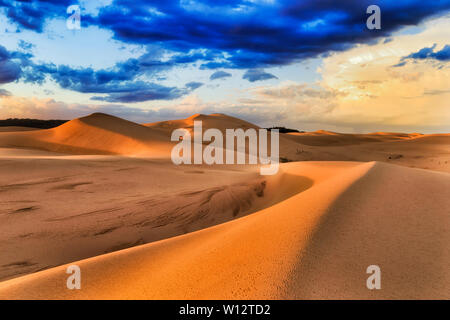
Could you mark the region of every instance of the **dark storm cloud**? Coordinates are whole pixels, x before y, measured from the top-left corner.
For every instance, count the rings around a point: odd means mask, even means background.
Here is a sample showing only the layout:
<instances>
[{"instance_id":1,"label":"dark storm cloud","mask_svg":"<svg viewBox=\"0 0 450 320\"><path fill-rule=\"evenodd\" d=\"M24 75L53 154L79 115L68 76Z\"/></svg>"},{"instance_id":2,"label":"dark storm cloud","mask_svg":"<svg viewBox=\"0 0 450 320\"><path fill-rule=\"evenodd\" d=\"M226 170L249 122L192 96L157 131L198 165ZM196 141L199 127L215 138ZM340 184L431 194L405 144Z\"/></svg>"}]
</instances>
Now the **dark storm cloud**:
<instances>
[{"instance_id":1,"label":"dark storm cloud","mask_svg":"<svg viewBox=\"0 0 450 320\"><path fill-rule=\"evenodd\" d=\"M186 84L184 88L169 87L146 81L135 79L141 76L150 76L155 75L159 72L170 69L176 64L172 58L166 61L154 60L151 54L147 53L138 58L133 58L117 63L113 68L96 70L92 68L74 68L66 65L44 64L35 64L31 62L24 68L22 77L25 82L41 84L48 78L54 81L62 88L84 93L88 93L105 94L105 96L96 96L91 99L111 102L119 102L126 103L147 101L154 100L173 100L191 92L200 87L204 83L194 82L190 82ZM179 59L182 55L177 55L175 59ZM17 55L21 53L14 53Z\"/></svg>"},{"instance_id":2,"label":"dark storm cloud","mask_svg":"<svg viewBox=\"0 0 450 320\"><path fill-rule=\"evenodd\" d=\"M189 90L194 90L204 85L202 84L204 83L198 82L190 82L185 85Z\"/></svg>"},{"instance_id":3,"label":"dark storm cloud","mask_svg":"<svg viewBox=\"0 0 450 320\"><path fill-rule=\"evenodd\" d=\"M59 17L66 14L66 8L74 2L70 0L47 0L41 1L27 0L29 1L0 0L0 8L3 8L6 15L10 20L14 22L21 28L33 30L38 32L42 32L45 23L48 18Z\"/></svg>"},{"instance_id":4,"label":"dark storm cloud","mask_svg":"<svg viewBox=\"0 0 450 320\"><path fill-rule=\"evenodd\" d=\"M155 0L151 1L137 0L132 1L116 0L101 9L95 17L82 13L82 27L94 25L111 31L115 39L127 43L157 46L170 55L148 54L121 62L109 69L75 68L63 65L43 64L39 65L30 62L29 47L23 42L27 53L8 53L0 63L0 84L14 81L22 77L26 82L43 83L48 77L64 88L86 93L105 94L94 98L109 101L132 102L159 99L174 99L195 89L192 85L182 88L168 87L141 80L151 77L176 66L198 63L200 69L234 68L248 70L243 77L251 82L277 78L272 74L264 72L263 68L286 65L303 59L327 56L330 52L347 50L359 43L373 44L377 40L384 39L403 26L416 25L426 18L445 14L450 8L450 0L435 1L405 0L388 1L384 0L303 0L252 1L246 0ZM69 0L21 1L0 0L0 14L4 13L8 19L22 29L27 29L42 33L47 20L57 17L67 17L66 8L74 2ZM367 7L373 4L381 6L382 30L370 30L366 29ZM448 61L448 47L438 52L426 50L404 59L420 59L425 55L427 60Z\"/></svg>"},{"instance_id":5,"label":"dark storm cloud","mask_svg":"<svg viewBox=\"0 0 450 320\"><path fill-rule=\"evenodd\" d=\"M114 31L116 39L132 43L143 43L156 42L168 49L183 52L199 48L225 52L228 57L204 63L203 68L214 69L224 67L245 69L284 65L303 59L317 56L333 51L345 50L357 43L369 43L376 38L385 36L402 26L416 24L425 18L450 9L450 0L425 2L417 0L381 1L365 0L344 1L316 0L295 1L291 0L280 0L272 2L228 1L183 1L166 0L162 1L132 1L118 1L104 9L90 22ZM372 31L366 29L367 6L378 3L382 11L382 30Z\"/></svg>"},{"instance_id":6,"label":"dark storm cloud","mask_svg":"<svg viewBox=\"0 0 450 320\"><path fill-rule=\"evenodd\" d=\"M97 25L112 31L115 38L124 42L143 44L156 43L167 49L185 54L193 49L204 48L206 52L180 56L173 63L183 63L204 60L211 60L219 52L227 53L226 58L207 62L202 67L212 69L224 67L245 69L287 64L303 59L317 56L333 51L345 50L357 43L371 43L375 38L387 36L402 26L415 25L427 17L443 14L450 9L450 0L435 1L405 0L390 1L384 0L345 0L341 1L321 0L298 0L259 1L237 0L224 1L210 0L155 0L151 1L137 0L132 1L116 0L111 4L100 9L98 16L83 15L82 23ZM24 28L32 29L40 32L46 18L57 16L66 16L65 8L71 3L64 1L49 0L43 1L12 1L0 0L0 7L4 7L9 18ZM374 4L380 5L382 14L382 30L371 31L366 29L367 7Z\"/></svg>"},{"instance_id":7,"label":"dark storm cloud","mask_svg":"<svg viewBox=\"0 0 450 320\"><path fill-rule=\"evenodd\" d=\"M215 72L210 76L210 80L222 79L227 77L231 77L232 76L231 74L224 71L217 71Z\"/></svg>"},{"instance_id":8,"label":"dark storm cloud","mask_svg":"<svg viewBox=\"0 0 450 320\"><path fill-rule=\"evenodd\" d=\"M267 80L272 79L278 79L277 77L271 74L259 69L253 69L249 70L244 74L242 78L247 80L251 82Z\"/></svg>"},{"instance_id":9,"label":"dark storm cloud","mask_svg":"<svg viewBox=\"0 0 450 320\"><path fill-rule=\"evenodd\" d=\"M12 82L18 80L21 75L21 69L20 64L21 66L20 60L16 59L13 54L7 51L4 47L0 45L0 84Z\"/></svg>"},{"instance_id":10,"label":"dark storm cloud","mask_svg":"<svg viewBox=\"0 0 450 320\"><path fill-rule=\"evenodd\" d=\"M427 60L436 62L441 63L436 66L441 69L443 65L442 63L446 63L446 62L450 61L450 45L446 45L440 50L435 51L437 44L435 44L430 47L426 47L419 50L401 58L399 63L398 63L392 67L401 67L406 65L410 61L416 61Z\"/></svg>"},{"instance_id":11,"label":"dark storm cloud","mask_svg":"<svg viewBox=\"0 0 450 320\"><path fill-rule=\"evenodd\" d=\"M144 83L136 85L135 83L132 83L128 86L121 85L115 88L111 88L104 91L108 91L108 95L104 97L100 96L96 96L91 99L110 102L114 102L129 103L146 101L155 100L172 100L180 97L187 93L187 90L182 90L175 87L167 87L156 84L150 83Z\"/></svg>"},{"instance_id":12,"label":"dark storm cloud","mask_svg":"<svg viewBox=\"0 0 450 320\"><path fill-rule=\"evenodd\" d=\"M428 59L435 60L443 62L448 61L450 60L450 45L445 45L443 49L436 51L435 50L435 49L437 45L435 43L433 46L420 49L420 50L402 58L402 60L412 59L415 60L424 60Z\"/></svg>"}]
</instances>

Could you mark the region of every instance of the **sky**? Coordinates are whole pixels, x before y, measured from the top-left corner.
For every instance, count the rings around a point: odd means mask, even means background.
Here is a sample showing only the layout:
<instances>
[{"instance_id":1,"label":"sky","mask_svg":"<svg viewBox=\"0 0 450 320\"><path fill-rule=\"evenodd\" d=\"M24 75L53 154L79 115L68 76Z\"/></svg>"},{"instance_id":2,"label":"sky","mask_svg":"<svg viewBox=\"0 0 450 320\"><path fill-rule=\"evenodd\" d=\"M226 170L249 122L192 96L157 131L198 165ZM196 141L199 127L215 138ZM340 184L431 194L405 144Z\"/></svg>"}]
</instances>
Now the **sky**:
<instances>
[{"instance_id":1,"label":"sky","mask_svg":"<svg viewBox=\"0 0 450 320\"><path fill-rule=\"evenodd\" d=\"M79 0L12 1L0 0L0 118L72 119L95 112L103 112L141 123L184 118L196 113L223 113L241 118L264 127L283 126L309 131L322 129L343 132L375 132L379 131L437 133L450 132L450 0L431 1L413 0L380 1L370 0L153 0ZM371 14L366 11L371 4L380 7L380 29L369 29L366 23ZM80 28L70 28L75 12L67 9L76 4L80 11Z\"/></svg>"}]
</instances>

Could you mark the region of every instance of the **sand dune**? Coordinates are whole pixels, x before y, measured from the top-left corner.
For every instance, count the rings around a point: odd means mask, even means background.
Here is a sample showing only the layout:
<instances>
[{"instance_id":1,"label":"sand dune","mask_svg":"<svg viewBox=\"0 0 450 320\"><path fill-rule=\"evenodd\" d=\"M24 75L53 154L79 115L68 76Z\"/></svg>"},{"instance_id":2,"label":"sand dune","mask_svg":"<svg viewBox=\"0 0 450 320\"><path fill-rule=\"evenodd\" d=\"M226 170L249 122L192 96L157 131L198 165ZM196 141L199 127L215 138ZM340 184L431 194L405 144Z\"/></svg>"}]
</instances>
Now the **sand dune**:
<instances>
[{"instance_id":1,"label":"sand dune","mask_svg":"<svg viewBox=\"0 0 450 320\"><path fill-rule=\"evenodd\" d=\"M288 133L289 136L294 137L295 141L306 145L315 146L343 146L377 142L402 141L402 140L411 139L422 136L421 134L387 133L381 132L366 134L346 134L327 131L323 130L320 130L315 132L293 133Z\"/></svg>"},{"instance_id":2,"label":"sand dune","mask_svg":"<svg viewBox=\"0 0 450 320\"><path fill-rule=\"evenodd\" d=\"M0 252L0 281L14 277L89 257L202 229L247 215L279 202L308 187L312 182L306 178L302 180L283 173L269 177L260 177L257 166L186 166L178 167L166 161L114 156L55 156L34 151L30 153L15 148L16 153L1 157L0 165Z\"/></svg>"},{"instance_id":3,"label":"sand dune","mask_svg":"<svg viewBox=\"0 0 450 320\"><path fill-rule=\"evenodd\" d=\"M410 134L394 133L349 134L333 133L322 131L308 133L292 133L285 135L292 139L291 143L280 143L280 155L292 161L309 161L314 160L331 161L378 161L392 163L408 167L428 169L446 172L450 172L450 134L431 134L427 135L414 133Z\"/></svg>"},{"instance_id":4,"label":"sand dune","mask_svg":"<svg viewBox=\"0 0 450 320\"><path fill-rule=\"evenodd\" d=\"M70 154L104 154L141 155L156 158L169 158L171 149L174 144L170 139L172 131L178 128L193 130L194 121L202 121L204 129L215 128L225 131L226 128L241 128L245 129L258 127L245 121L235 118L220 114L205 115L197 114L186 119L160 122L142 125L101 113L95 113L88 116L73 120L55 128L44 130L28 130L8 128L0 132L0 147L7 148L30 148ZM32 132L16 132L18 131L34 131Z\"/></svg>"},{"instance_id":5,"label":"sand dune","mask_svg":"<svg viewBox=\"0 0 450 320\"><path fill-rule=\"evenodd\" d=\"M26 131L30 131L39 130L36 128L25 127L17 126L3 126L5 127L0 127L0 132L9 132Z\"/></svg>"},{"instance_id":6,"label":"sand dune","mask_svg":"<svg viewBox=\"0 0 450 320\"><path fill-rule=\"evenodd\" d=\"M436 192L450 189L449 175L377 163L294 163L283 166L283 171L288 174L311 179L314 185L279 203L240 219L185 235L77 262L82 271L83 285L82 290L72 291L65 288L65 266L59 267L0 283L0 298L62 298L66 299L105 298L207 299L213 298L361 298L365 299L390 298L448 298L450 281L448 268L449 256L448 192ZM373 291L365 289L366 267L372 264L380 265L383 276L383 290Z\"/></svg>"},{"instance_id":7,"label":"sand dune","mask_svg":"<svg viewBox=\"0 0 450 320\"><path fill-rule=\"evenodd\" d=\"M158 132L138 124L105 114L96 113L89 116L73 120L55 128L28 132L12 132L0 134L0 146L5 147L26 147L73 154L125 154L129 155L140 154L148 154L156 157L168 154L167 137Z\"/></svg>"},{"instance_id":8,"label":"sand dune","mask_svg":"<svg viewBox=\"0 0 450 320\"><path fill-rule=\"evenodd\" d=\"M179 128L185 128L192 131L194 121L201 120L204 130L211 128L216 128L220 130L241 128L246 129L251 128L258 129L258 126L236 118L221 114L213 114L209 115L197 114L185 119L156 122L142 125L104 114L97 113L89 116L73 120L53 129L24 132L0 132L0 148L29 148L69 154L117 154L131 156L139 155L148 157L169 159L171 149L174 144L170 139L172 131ZM315 132L280 134L280 156L282 162L299 161L384 161L406 166L429 169L439 171L450 172L450 134L425 135L416 133L386 133L380 132L368 134L344 134L320 130Z\"/></svg>"},{"instance_id":9,"label":"sand dune","mask_svg":"<svg viewBox=\"0 0 450 320\"><path fill-rule=\"evenodd\" d=\"M202 121L203 129L204 130L211 128L219 129L223 132L227 129L237 128L241 128L245 130L251 128L256 129L260 128L253 124L240 119L229 116L222 114L212 114L208 115L200 114L196 114L192 116L185 119L177 120L164 121L153 123L143 124L147 127L163 131L166 134L171 132L176 129L180 128L184 128L193 131L194 121Z\"/></svg>"},{"instance_id":10,"label":"sand dune","mask_svg":"<svg viewBox=\"0 0 450 320\"><path fill-rule=\"evenodd\" d=\"M449 134L430 135L401 133L342 134L323 130L306 133L280 134L280 159L283 163L277 176L261 177L257 165L174 166L170 159L170 133L177 128L192 129L195 120L203 121L203 129L259 128L251 123L221 114L195 115L186 119L160 122L142 125L104 114L93 114L66 123L54 129L23 131L19 128L3 129L0 136L0 298L79 299L242 299L342 299L409 299L450 298L449 249L450 222L448 218L450 199L450 138ZM82 289L74 292L66 288L66 266L78 264L82 271ZM371 291L366 288L366 267L375 264L382 269L382 290Z\"/></svg>"}]
</instances>

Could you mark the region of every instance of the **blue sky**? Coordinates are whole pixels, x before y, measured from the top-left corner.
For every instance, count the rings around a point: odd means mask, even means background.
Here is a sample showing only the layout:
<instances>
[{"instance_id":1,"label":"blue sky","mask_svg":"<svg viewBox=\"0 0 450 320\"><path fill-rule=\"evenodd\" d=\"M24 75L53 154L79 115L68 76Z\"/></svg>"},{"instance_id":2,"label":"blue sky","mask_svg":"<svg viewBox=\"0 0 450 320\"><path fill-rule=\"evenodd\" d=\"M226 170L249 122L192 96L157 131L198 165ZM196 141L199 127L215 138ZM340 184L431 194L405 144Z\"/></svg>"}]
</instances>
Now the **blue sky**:
<instances>
[{"instance_id":1,"label":"blue sky","mask_svg":"<svg viewBox=\"0 0 450 320\"><path fill-rule=\"evenodd\" d=\"M101 110L139 122L185 117L197 112L223 112L265 125L286 125L302 129L333 129L343 131L396 130L437 132L448 129L446 123L448 112L444 102L449 92L448 76L450 53L448 28L450 0L428 2L413 0L382 1L278 0L189 0L125 1L121 0L75 1L12 1L0 0L0 117L70 118ZM367 7L373 3L381 8L382 26L381 30L367 30ZM66 27L67 7L75 4L81 7L81 30L70 30ZM410 94L414 86L423 90L415 96ZM396 88L396 92L386 91L387 87ZM387 85L394 77L397 82ZM433 110L425 107L433 103Z\"/></svg>"}]
</instances>

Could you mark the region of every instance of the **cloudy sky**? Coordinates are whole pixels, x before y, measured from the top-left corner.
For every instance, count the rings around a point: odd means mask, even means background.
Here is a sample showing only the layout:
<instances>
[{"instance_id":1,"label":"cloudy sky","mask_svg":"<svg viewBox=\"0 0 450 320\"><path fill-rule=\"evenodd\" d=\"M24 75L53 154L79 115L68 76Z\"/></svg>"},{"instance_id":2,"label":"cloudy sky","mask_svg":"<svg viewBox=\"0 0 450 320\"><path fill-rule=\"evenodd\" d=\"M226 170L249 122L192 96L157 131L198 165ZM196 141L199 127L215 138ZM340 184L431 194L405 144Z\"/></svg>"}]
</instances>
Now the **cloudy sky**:
<instances>
[{"instance_id":1,"label":"cloudy sky","mask_svg":"<svg viewBox=\"0 0 450 320\"><path fill-rule=\"evenodd\" d=\"M138 122L147 122L188 117L195 113L224 113L242 118L263 126L282 125L303 130L324 129L345 132L395 131L432 133L450 131L450 0L433 1L413 0L378 1L354 0L133 0L70 0L20 1L0 0L0 118L11 118L69 119L100 111ZM374 4L381 8L381 29L369 30L366 25L368 7ZM67 7L78 4L81 11L81 29L67 27Z\"/></svg>"}]
</instances>

